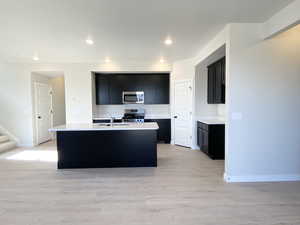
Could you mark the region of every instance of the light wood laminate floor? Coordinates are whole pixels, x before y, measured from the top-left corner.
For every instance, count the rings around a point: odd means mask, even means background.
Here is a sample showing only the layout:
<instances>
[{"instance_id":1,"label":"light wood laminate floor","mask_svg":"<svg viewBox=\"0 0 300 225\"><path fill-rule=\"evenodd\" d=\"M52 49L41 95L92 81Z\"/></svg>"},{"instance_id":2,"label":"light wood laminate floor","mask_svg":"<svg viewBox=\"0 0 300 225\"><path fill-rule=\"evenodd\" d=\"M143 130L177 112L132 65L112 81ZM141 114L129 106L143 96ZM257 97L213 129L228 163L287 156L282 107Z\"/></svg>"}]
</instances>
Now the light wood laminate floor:
<instances>
[{"instance_id":1,"label":"light wood laminate floor","mask_svg":"<svg viewBox=\"0 0 300 225\"><path fill-rule=\"evenodd\" d=\"M174 146L161 144L158 148L158 168L130 168L63 170L56 170L56 162L48 162L33 160L8 160L7 157L14 157L16 153L23 153L31 149L24 149L0 155L0 225L52 225L56 224L81 225L89 224L106 225L146 225L150 224L161 225L231 225L235 224L242 225L281 225L285 224L292 225L300 224L300 182L275 183L229 184L223 182L223 161L214 161L209 159L201 152ZM55 156L55 146L52 142L33 149L36 153L47 152Z\"/></svg>"}]
</instances>

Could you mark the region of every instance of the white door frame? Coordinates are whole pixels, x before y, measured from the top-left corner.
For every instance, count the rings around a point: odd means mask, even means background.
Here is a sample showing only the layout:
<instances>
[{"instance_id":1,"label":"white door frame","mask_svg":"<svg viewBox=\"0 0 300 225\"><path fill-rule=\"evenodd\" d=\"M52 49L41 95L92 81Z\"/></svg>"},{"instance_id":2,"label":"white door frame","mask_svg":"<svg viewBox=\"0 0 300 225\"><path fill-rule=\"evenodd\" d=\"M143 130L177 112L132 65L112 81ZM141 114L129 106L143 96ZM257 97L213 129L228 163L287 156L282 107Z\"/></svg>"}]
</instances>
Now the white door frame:
<instances>
[{"instance_id":1,"label":"white door frame","mask_svg":"<svg viewBox=\"0 0 300 225\"><path fill-rule=\"evenodd\" d=\"M52 94L52 87L48 84L38 82L34 82L34 109L35 111L33 117L34 115L35 127L35 145L38 145L39 143L39 135L38 118L38 114L37 116L38 108L38 94L37 90L38 86L48 86L49 88L49 90ZM53 126L53 113L50 113L50 124L52 128ZM53 97L51 93L50 97L51 107L52 112L53 110Z\"/></svg>"},{"instance_id":2,"label":"white door frame","mask_svg":"<svg viewBox=\"0 0 300 225\"><path fill-rule=\"evenodd\" d=\"M193 79L182 79L180 80L174 80L173 83L173 92L172 90L173 98L173 103L172 112L173 127L172 132L173 130L173 135L174 141L173 139L172 144L174 144L176 143L175 136L175 118L174 120L175 112L175 101L176 103L175 94L175 84L178 83L185 82L189 82L191 90L190 95L190 107L189 105L190 114L189 129L189 135L190 137L189 142L189 146L185 146L192 148L193 146L193 141L192 143L193 137L193 124L194 106L194 102L193 104L194 98L194 83Z\"/></svg>"}]
</instances>

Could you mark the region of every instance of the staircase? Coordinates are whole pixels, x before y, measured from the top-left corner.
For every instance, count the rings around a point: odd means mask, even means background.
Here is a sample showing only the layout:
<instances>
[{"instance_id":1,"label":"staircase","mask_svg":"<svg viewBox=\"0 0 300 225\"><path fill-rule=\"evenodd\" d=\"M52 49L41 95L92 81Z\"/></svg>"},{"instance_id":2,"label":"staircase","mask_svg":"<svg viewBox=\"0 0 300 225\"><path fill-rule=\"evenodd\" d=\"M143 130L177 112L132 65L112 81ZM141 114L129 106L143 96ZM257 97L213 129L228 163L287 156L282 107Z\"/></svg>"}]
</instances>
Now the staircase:
<instances>
[{"instance_id":1,"label":"staircase","mask_svg":"<svg viewBox=\"0 0 300 225\"><path fill-rule=\"evenodd\" d=\"M15 141L11 141L8 136L4 135L1 135L0 133L0 153L3 152L10 150L16 147L16 143Z\"/></svg>"}]
</instances>

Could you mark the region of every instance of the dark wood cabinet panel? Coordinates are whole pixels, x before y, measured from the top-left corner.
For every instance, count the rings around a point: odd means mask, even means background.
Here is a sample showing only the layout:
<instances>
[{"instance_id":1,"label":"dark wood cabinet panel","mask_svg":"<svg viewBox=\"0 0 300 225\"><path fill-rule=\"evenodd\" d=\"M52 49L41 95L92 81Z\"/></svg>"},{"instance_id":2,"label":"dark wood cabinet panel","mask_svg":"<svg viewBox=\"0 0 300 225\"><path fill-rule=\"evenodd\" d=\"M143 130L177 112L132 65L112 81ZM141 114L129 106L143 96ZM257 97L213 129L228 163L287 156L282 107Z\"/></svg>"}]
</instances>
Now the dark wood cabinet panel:
<instances>
[{"instance_id":1,"label":"dark wood cabinet panel","mask_svg":"<svg viewBox=\"0 0 300 225\"><path fill-rule=\"evenodd\" d=\"M171 141L171 119L145 119L145 122L157 122L159 129L157 133L157 140L160 142L170 143Z\"/></svg>"},{"instance_id":2,"label":"dark wood cabinet panel","mask_svg":"<svg viewBox=\"0 0 300 225\"><path fill-rule=\"evenodd\" d=\"M210 125L199 122L197 124L197 143L200 148L200 150L207 154L210 158L215 159L224 159L225 153L225 125Z\"/></svg>"},{"instance_id":3,"label":"dark wood cabinet panel","mask_svg":"<svg viewBox=\"0 0 300 225\"><path fill-rule=\"evenodd\" d=\"M215 77L215 97L214 102L217 104L221 104L222 102L222 65L221 61L218 61L215 65L215 72L216 70Z\"/></svg>"},{"instance_id":4,"label":"dark wood cabinet panel","mask_svg":"<svg viewBox=\"0 0 300 225\"><path fill-rule=\"evenodd\" d=\"M122 104L122 94L127 83L126 76L117 74L118 75L104 75L110 77L109 88L109 92L110 100L109 104L113 104L115 105Z\"/></svg>"},{"instance_id":5,"label":"dark wood cabinet panel","mask_svg":"<svg viewBox=\"0 0 300 225\"><path fill-rule=\"evenodd\" d=\"M96 76L95 79L96 98L96 103L97 105L108 104L110 103L110 95L109 86L110 88L109 81L110 83L109 78L108 76Z\"/></svg>"},{"instance_id":6,"label":"dark wood cabinet panel","mask_svg":"<svg viewBox=\"0 0 300 225\"><path fill-rule=\"evenodd\" d=\"M222 70L221 75L221 102L225 104L225 100L226 92L225 94L226 88L226 58L224 57L221 61L221 66Z\"/></svg>"},{"instance_id":7,"label":"dark wood cabinet panel","mask_svg":"<svg viewBox=\"0 0 300 225\"><path fill-rule=\"evenodd\" d=\"M145 97L145 104L169 104L170 93L170 81L169 74L165 73L158 74L157 73L153 74L95 74L96 78L96 104L102 105L105 104L122 104L122 91L144 91Z\"/></svg>"},{"instance_id":8,"label":"dark wood cabinet panel","mask_svg":"<svg viewBox=\"0 0 300 225\"><path fill-rule=\"evenodd\" d=\"M216 104L214 103L215 97L215 67L213 66L209 66L208 69L208 79L207 96L207 100L208 104Z\"/></svg>"},{"instance_id":9,"label":"dark wood cabinet panel","mask_svg":"<svg viewBox=\"0 0 300 225\"><path fill-rule=\"evenodd\" d=\"M208 104L225 104L225 86L226 64L226 60L224 56L223 58L212 64L208 66L208 83L207 96L207 100Z\"/></svg>"},{"instance_id":10,"label":"dark wood cabinet panel","mask_svg":"<svg viewBox=\"0 0 300 225\"><path fill-rule=\"evenodd\" d=\"M158 102L160 104L169 104L169 77L167 76L160 76L157 78L156 87L155 98L155 102Z\"/></svg>"},{"instance_id":11,"label":"dark wood cabinet panel","mask_svg":"<svg viewBox=\"0 0 300 225\"><path fill-rule=\"evenodd\" d=\"M148 75L141 75L144 81L142 85L141 85L144 91L144 104L155 104L156 100L155 99L155 95L156 89L155 85L156 85L154 77L155 75L150 76Z\"/></svg>"}]
</instances>

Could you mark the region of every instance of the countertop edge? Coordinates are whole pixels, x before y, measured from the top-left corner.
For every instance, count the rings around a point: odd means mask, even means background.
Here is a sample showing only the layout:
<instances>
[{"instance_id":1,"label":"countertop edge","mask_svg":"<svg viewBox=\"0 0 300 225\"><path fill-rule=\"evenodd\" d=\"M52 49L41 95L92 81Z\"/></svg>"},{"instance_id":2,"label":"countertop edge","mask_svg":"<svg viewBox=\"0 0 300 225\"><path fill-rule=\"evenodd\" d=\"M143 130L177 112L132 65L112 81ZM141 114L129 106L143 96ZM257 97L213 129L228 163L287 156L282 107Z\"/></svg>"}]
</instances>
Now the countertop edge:
<instances>
[{"instance_id":1,"label":"countertop edge","mask_svg":"<svg viewBox=\"0 0 300 225\"><path fill-rule=\"evenodd\" d=\"M205 124L212 125L226 125L226 121L225 118L219 117L210 117L206 118L197 118L196 122L197 121Z\"/></svg>"},{"instance_id":2,"label":"countertop edge","mask_svg":"<svg viewBox=\"0 0 300 225\"><path fill-rule=\"evenodd\" d=\"M158 130L159 128L158 124L154 122L152 123L142 123L144 124L133 123L125 127L97 127L97 125L93 124L71 124L63 125L51 128L48 130L49 132L68 131L107 131L134 130Z\"/></svg>"}]
</instances>

